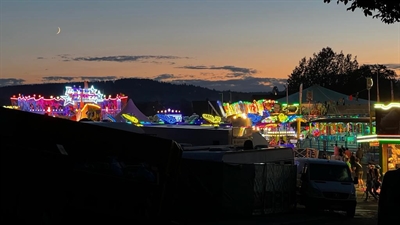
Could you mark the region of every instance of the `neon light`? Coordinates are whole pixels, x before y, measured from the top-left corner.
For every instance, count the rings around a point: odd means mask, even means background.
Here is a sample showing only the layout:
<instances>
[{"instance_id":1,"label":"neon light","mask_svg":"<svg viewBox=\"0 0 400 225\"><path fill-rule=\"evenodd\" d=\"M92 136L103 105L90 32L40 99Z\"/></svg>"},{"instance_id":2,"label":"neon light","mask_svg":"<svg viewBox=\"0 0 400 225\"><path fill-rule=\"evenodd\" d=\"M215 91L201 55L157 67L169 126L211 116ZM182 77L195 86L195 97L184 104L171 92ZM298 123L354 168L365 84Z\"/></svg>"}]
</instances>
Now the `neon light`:
<instances>
[{"instance_id":1,"label":"neon light","mask_svg":"<svg viewBox=\"0 0 400 225\"><path fill-rule=\"evenodd\" d=\"M374 108L379 109L387 110L395 107L398 108L400 108L400 103L389 103L388 105L380 104L376 104L375 103Z\"/></svg>"},{"instance_id":2,"label":"neon light","mask_svg":"<svg viewBox=\"0 0 400 225\"><path fill-rule=\"evenodd\" d=\"M95 104L86 104L80 111L78 114L76 119L79 121L80 120L86 118L97 121L98 120L100 120L100 115L101 107ZM91 111L89 114L89 109L93 109ZM99 112L96 112L97 111Z\"/></svg>"},{"instance_id":3,"label":"neon light","mask_svg":"<svg viewBox=\"0 0 400 225\"><path fill-rule=\"evenodd\" d=\"M228 117L233 115L242 114L246 114L251 113L256 114L263 115L265 111L269 112L274 110L274 106L279 102L272 100L268 100L262 99L257 101L253 99L253 102L243 101L241 101L235 102L231 104L227 103L222 103L222 107L227 118Z\"/></svg>"},{"instance_id":4,"label":"neon light","mask_svg":"<svg viewBox=\"0 0 400 225\"><path fill-rule=\"evenodd\" d=\"M66 90L64 95L60 97L65 99L64 105L73 104L77 102L85 102L97 103L95 104L102 102L105 97L104 96L100 91L96 89L92 86L91 87L87 89L79 87L79 88L69 86L65 86Z\"/></svg>"},{"instance_id":5,"label":"neon light","mask_svg":"<svg viewBox=\"0 0 400 225\"><path fill-rule=\"evenodd\" d=\"M366 136L361 136L357 137L357 141L358 143L373 142L378 142L376 141L383 142L381 141L385 142L400 143L400 135L364 135Z\"/></svg>"},{"instance_id":6,"label":"neon light","mask_svg":"<svg viewBox=\"0 0 400 225\"><path fill-rule=\"evenodd\" d=\"M400 135L366 135L357 137L358 139L362 139L375 138L399 138L400 140Z\"/></svg>"},{"instance_id":7,"label":"neon light","mask_svg":"<svg viewBox=\"0 0 400 225\"><path fill-rule=\"evenodd\" d=\"M107 114L106 117L107 119L113 122L116 122L116 119L111 115Z\"/></svg>"},{"instance_id":8,"label":"neon light","mask_svg":"<svg viewBox=\"0 0 400 225\"><path fill-rule=\"evenodd\" d=\"M357 140L357 143L361 143L374 142L380 142L395 143L400 143L400 140L398 139L389 139L381 138L378 138L374 139L369 139L361 140Z\"/></svg>"},{"instance_id":9,"label":"neon light","mask_svg":"<svg viewBox=\"0 0 400 225\"><path fill-rule=\"evenodd\" d=\"M25 111L37 113L41 113L42 114L48 111L49 107L51 112L57 112L57 114L64 114L62 115L68 114L69 110L70 109L64 108L64 99L63 99L59 97L53 98L54 97L46 98L39 96L37 99L35 94L33 97L29 96L24 96L14 97L10 98L12 106L14 107L18 107L20 110Z\"/></svg>"},{"instance_id":10,"label":"neon light","mask_svg":"<svg viewBox=\"0 0 400 225\"><path fill-rule=\"evenodd\" d=\"M134 116L132 116L128 114L122 114L122 117L131 122L135 124L139 123L139 120Z\"/></svg>"},{"instance_id":11,"label":"neon light","mask_svg":"<svg viewBox=\"0 0 400 225\"><path fill-rule=\"evenodd\" d=\"M184 119L186 120L183 122L190 124L194 124L195 123L195 119L196 121L199 117L200 116L195 114L193 115Z\"/></svg>"},{"instance_id":12,"label":"neon light","mask_svg":"<svg viewBox=\"0 0 400 225\"><path fill-rule=\"evenodd\" d=\"M19 107L17 106L3 106L3 108L14 109L19 109Z\"/></svg>"},{"instance_id":13,"label":"neon light","mask_svg":"<svg viewBox=\"0 0 400 225\"><path fill-rule=\"evenodd\" d=\"M86 103L93 103L99 105L105 114L109 114L114 116L120 112L123 105L127 102L128 97L123 95L117 95L114 99L109 96L107 98L98 90L93 87L89 88L79 88L67 86L64 95L61 97L56 97L50 96L50 98L45 98L40 95L33 95L33 97L20 95L18 97L14 96L10 98L12 107L17 107L21 110L30 112L43 114L49 111L57 116L72 116L76 113L76 109L83 108Z\"/></svg>"},{"instance_id":14,"label":"neon light","mask_svg":"<svg viewBox=\"0 0 400 225\"><path fill-rule=\"evenodd\" d=\"M247 114L247 117L251 120L253 124L257 123L261 121L263 117L257 114L254 114L251 113Z\"/></svg>"},{"instance_id":15,"label":"neon light","mask_svg":"<svg viewBox=\"0 0 400 225\"><path fill-rule=\"evenodd\" d=\"M299 110L299 104L291 104L293 105L282 104L282 111L288 114L297 114ZM290 110L294 108L294 110L290 111Z\"/></svg>"},{"instance_id":16,"label":"neon light","mask_svg":"<svg viewBox=\"0 0 400 225\"><path fill-rule=\"evenodd\" d=\"M214 116L209 114L202 114L202 117L208 122L212 124L217 124L221 123L222 118L218 116Z\"/></svg>"},{"instance_id":17,"label":"neon light","mask_svg":"<svg viewBox=\"0 0 400 225\"><path fill-rule=\"evenodd\" d=\"M224 110L223 105L220 101L217 101L217 105L218 105L223 117L226 117L227 116Z\"/></svg>"},{"instance_id":18,"label":"neon light","mask_svg":"<svg viewBox=\"0 0 400 225\"><path fill-rule=\"evenodd\" d=\"M156 114L159 119L165 123L172 124L173 124L177 123L176 119L174 117L168 116L164 114Z\"/></svg>"}]
</instances>

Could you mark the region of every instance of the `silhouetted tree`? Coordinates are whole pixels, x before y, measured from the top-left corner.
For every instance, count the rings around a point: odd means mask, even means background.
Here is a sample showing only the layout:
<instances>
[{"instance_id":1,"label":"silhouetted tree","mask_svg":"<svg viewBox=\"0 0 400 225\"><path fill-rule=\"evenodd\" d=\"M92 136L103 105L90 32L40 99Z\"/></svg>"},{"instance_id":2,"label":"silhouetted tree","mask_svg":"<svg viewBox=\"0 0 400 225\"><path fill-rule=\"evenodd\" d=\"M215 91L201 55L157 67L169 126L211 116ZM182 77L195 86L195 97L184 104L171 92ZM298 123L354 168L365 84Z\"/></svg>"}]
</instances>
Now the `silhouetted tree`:
<instances>
[{"instance_id":1,"label":"silhouetted tree","mask_svg":"<svg viewBox=\"0 0 400 225\"><path fill-rule=\"evenodd\" d=\"M346 4L351 3L350 7L347 8L347 10L355 11L358 7L363 11L365 16L372 16L372 18L379 18L383 22L388 24L392 24L396 22L400 22L400 4L398 0L337 0L337 4L342 3ZM325 3L330 3L332 0L324 0ZM373 12L378 12L376 13L373 16Z\"/></svg>"},{"instance_id":2,"label":"silhouetted tree","mask_svg":"<svg viewBox=\"0 0 400 225\"><path fill-rule=\"evenodd\" d=\"M312 58L311 56L307 61L306 57L302 58L291 74L290 73L288 81L289 87L289 92L297 92L299 87L302 82L303 84L303 88L306 88L315 84L318 84L322 86L332 86L341 84L345 79L345 75L350 73L358 69L358 63L355 56L353 60L351 54L344 55L343 52L336 53L329 47L327 47L322 49L318 54L314 53Z\"/></svg>"},{"instance_id":3,"label":"silhouetted tree","mask_svg":"<svg viewBox=\"0 0 400 225\"><path fill-rule=\"evenodd\" d=\"M299 91L300 84L303 83L303 87L304 89L310 86L317 84L341 93L351 95L366 99L367 97L366 80L367 76L373 79L374 85L373 90L376 90L377 79L379 79L380 93L380 98L390 100L390 83L393 82L395 99L400 98L400 90L398 77L395 71L384 65L363 65L359 67L356 58L352 59L351 54L344 55L342 52L338 54L334 52L331 48L327 47L322 49L318 54L314 53L312 57L307 60L305 57L301 59L298 66L297 65L288 79L289 91L293 93ZM371 91L371 98L376 100L376 91Z\"/></svg>"}]
</instances>

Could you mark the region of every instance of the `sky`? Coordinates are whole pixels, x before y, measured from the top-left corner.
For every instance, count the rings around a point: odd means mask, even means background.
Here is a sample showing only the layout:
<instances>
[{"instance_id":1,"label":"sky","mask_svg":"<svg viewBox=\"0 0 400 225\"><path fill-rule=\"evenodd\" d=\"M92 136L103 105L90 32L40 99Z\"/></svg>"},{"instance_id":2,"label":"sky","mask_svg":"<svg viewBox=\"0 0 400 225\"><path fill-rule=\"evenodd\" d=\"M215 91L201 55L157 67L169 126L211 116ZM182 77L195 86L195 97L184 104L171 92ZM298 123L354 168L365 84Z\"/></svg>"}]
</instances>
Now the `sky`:
<instances>
[{"instance_id":1,"label":"sky","mask_svg":"<svg viewBox=\"0 0 400 225\"><path fill-rule=\"evenodd\" d=\"M400 75L400 24L384 24L380 20L367 17L358 9L354 12L346 11L346 5L336 3L326 4L321 0L260 0L256 1L248 0L237 1L233 0L111 0L107 1L97 0L29 0L0 0L0 86L21 84L91 80L108 80L131 77L146 78L162 81L193 84L213 89L251 92L270 91L272 86L277 85L281 90L289 75L303 57L310 57L329 45L334 51L357 56L358 64L387 64ZM57 34L59 26L62 32Z\"/></svg>"}]
</instances>

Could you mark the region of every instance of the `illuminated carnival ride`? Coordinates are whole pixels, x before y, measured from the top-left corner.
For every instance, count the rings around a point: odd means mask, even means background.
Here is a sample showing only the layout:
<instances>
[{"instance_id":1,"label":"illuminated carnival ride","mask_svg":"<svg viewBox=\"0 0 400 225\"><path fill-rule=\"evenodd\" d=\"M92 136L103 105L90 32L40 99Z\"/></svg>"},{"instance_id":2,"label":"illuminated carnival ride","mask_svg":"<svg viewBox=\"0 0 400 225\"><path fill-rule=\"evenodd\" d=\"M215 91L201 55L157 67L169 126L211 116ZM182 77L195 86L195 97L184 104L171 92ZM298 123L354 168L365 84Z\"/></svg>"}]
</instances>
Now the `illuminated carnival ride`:
<instances>
[{"instance_id":1,"label":"illuminated carnival ride","mask_svg":"<svg viewBox=\"0 0 400 225\"><path fill-rule=\"evenodd\" d=\"M87 119L95 121L107 120L114 121L114 116L118 114L126 103L129 97L122 95L117 95L116 97L106 96L92 86L89 88L86 81L84 88L73 86L66 86L64 95L55 97L45 98L40 95L25 96L20 94L21 95L11 97L11 107L15 109L40 114L45 114L51 116L69 119L78 121L82 119Z\"/></svg>"},{"instance_id":2,"label":"illuminated carnival ride","mask_svg":"<svg viewBox=\"0 0 400 225\"><path fill-rule=\"evenodd\" d=\"M279 104L278 101L262 99L260 100L255 100L251 102L245 101L240 101L232 103L223 103L219 101L217 103L223 116L229 121L231 121L233 127L238 126L245 127L250 126L255 130L260 131L268 139L273 139L283 137L294 137L298 136L296 130L289 124L296 122L305 122L299 114L299 104L294 104L290 105L284 104ZM245 122L241 122L242 125L239 124L235 125L235 120L250 121L250 125Z\"/></svg>"}]
</instances>

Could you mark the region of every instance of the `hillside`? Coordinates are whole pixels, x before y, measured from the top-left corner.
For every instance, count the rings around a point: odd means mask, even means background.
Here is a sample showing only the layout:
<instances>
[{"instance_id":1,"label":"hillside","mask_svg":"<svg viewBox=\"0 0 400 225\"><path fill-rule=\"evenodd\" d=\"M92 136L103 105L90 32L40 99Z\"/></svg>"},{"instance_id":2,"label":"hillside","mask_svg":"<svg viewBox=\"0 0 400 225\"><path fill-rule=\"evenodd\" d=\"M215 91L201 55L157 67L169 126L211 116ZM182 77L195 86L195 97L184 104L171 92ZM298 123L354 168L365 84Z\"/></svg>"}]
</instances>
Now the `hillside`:
<instances>
[{"instance_id":1,"label":"hillside","mask_svg":"<svg viewBox=\"0 0 400 225\"><path fill-rule=\"evenodd\" d=\"M221 92L218 91L196 86L183 84L181 85L163 82L147 79L130 78L128 79L122 79L111 81L90 82L89 86L93 85L97 89L99 89L103 94L115 96L117 94L122 93L129 96L135 103L153 102L157 102L164 104L180 102L203 101L207 99L212 100L221 100ZM8 105L10 96L21 94L28 95L32 95L34 94L48 97L51 96L59 96L64 94L65 86L83 86L83 82L75 82L71 83L52 83L28 85L10 86L0 88L0 96L2 105ZM232 92L232 100L251 100L254 93L242 93ZM229 101L229 92L224 92L224 97L225 101Z\"/></svg>"}]
</instances>

